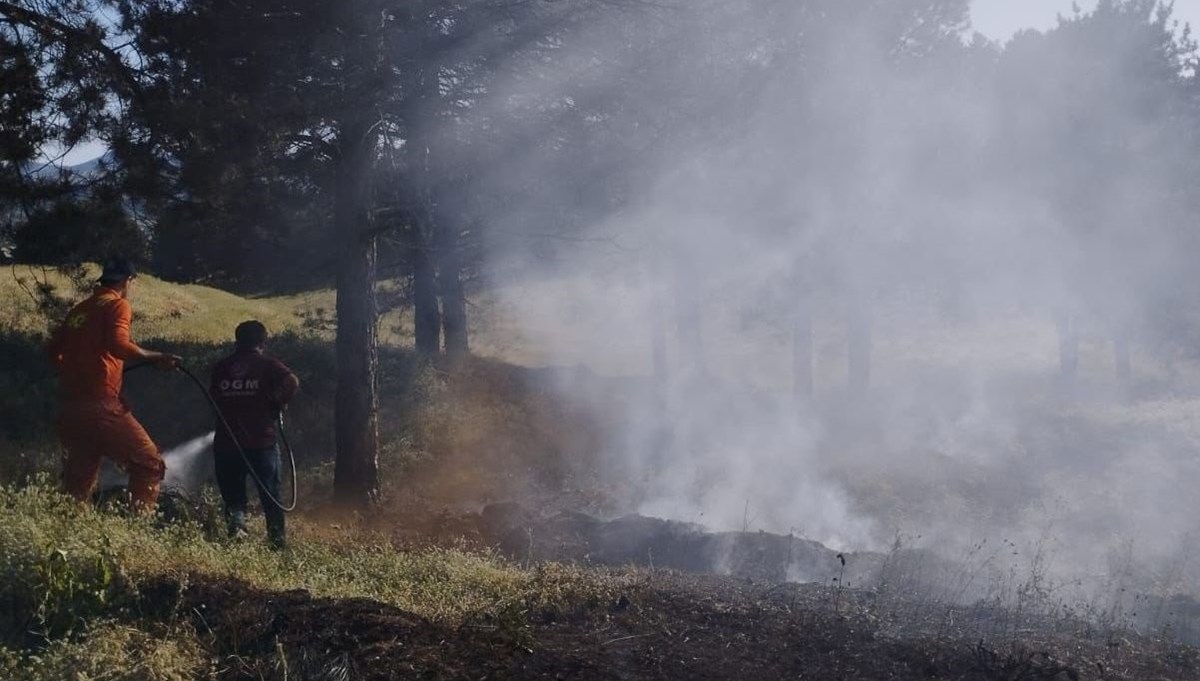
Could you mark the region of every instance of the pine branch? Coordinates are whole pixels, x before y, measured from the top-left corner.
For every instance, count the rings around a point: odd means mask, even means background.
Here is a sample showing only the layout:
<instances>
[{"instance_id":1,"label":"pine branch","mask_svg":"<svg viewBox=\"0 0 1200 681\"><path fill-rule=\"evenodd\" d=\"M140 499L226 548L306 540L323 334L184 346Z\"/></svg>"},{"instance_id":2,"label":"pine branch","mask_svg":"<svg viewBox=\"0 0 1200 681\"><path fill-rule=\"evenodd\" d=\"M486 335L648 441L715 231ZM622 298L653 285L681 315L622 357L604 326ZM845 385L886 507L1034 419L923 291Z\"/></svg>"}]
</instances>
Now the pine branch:
<instances>
[{"instance_id":1,"label":"pine branch","mask_svg":"<svg viewBox=\"0 0 1200 681\"><path fill-rule=\"evenodd\" d=\"M102 67L115 86L118 93L140 110L145 111L145 94L143 85L137 76L137 71L128 65L118 51L105 43L102 37L77 26L73 26L55 18L11 2L0 0L0 17L13 23L27 27L47 39L91 51L100 58Z\"/></svg>"}]
</instances>

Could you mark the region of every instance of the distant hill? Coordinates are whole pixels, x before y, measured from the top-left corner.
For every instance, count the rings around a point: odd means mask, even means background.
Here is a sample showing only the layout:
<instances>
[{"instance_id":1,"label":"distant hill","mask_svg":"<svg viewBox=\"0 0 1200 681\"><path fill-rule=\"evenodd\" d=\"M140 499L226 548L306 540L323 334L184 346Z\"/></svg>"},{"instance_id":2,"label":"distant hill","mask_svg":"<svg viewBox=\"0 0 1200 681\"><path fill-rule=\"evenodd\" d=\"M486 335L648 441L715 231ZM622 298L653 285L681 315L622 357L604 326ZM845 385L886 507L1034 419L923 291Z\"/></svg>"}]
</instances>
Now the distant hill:
<instances>
[{"instance_id":1,"label":"distant hill","mask_svg":"<svg viewBox=\"0 0 1200 681\"><path fill-rule=\"evenodd\" d=\"M210 342L225 341L236 322L256 317L276 331L300 329L310 309L333 305L332 293L324 291L276 298L247 298L202 285L170 283L145 274L140 277L134 294L135 330L141 338L153 337L169 340ZM7 330L28 333L42 333L51 323L24 288L33 288L40 282L47 282L54 287L57 296L67 301L81 299L85 293L75 291L71 282L51 269L25 265L0 266L0 295L7 302L0 307L0 321Z\"/></svg>"},{"instance_id":2,"label":"distant hill","mask_svg":"<svg viewBox=\"0 0 1200 681\"><path fill-rule=\"evenodd\" d=\"M70 172L81 175L89 175L99 171L102 165L111 165L115 163L115 155L111 151L90 160L77 164L69 166L66 169Z\"/></svg>"},{"instance_id":3,"label":"distant hill","mask_svg":"<svg viewBox=\"0 0 1200 681\"><path fill-rule=\"evenodd\" d=\"M51 179L56 177L61 173L83 177L91 176L100 172L103 166L110 166L116 162L114 152L108 151L101 155L89 160L80 163L64 166L35 162L26 164L25 169L32 177L43 179Z\"/></svg>"}]
</instances>

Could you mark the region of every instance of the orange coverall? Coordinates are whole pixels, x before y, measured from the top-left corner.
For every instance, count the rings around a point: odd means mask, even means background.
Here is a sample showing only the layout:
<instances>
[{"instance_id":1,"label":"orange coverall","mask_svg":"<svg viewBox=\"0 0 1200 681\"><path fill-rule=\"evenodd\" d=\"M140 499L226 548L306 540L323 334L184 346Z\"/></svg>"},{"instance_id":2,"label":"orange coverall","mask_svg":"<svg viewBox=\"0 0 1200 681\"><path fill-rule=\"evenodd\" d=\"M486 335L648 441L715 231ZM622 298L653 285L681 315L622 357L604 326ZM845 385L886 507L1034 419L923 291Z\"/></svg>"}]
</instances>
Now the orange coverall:
<instances>
[{"instance_id":1,"label":"orange coverall","mask_svg":"<svg viewBox=\"0 0 1200 681\"><path fill-rule=\"evenodd\" d=\"M57 422L58 435L67 452L63 474L66 491L82 502L88 498L96 484L102 457L107 457L129 475L129 489L135 509L146 511L155 507L165 467L161 453L120 396L123 377L124 361L141 357L141 350L128 338L132 313L129 303L112 289L101 287L89 298L75 306L51 339L47 350L60 373L60 407Z\"/></svg>"}]
</instances>

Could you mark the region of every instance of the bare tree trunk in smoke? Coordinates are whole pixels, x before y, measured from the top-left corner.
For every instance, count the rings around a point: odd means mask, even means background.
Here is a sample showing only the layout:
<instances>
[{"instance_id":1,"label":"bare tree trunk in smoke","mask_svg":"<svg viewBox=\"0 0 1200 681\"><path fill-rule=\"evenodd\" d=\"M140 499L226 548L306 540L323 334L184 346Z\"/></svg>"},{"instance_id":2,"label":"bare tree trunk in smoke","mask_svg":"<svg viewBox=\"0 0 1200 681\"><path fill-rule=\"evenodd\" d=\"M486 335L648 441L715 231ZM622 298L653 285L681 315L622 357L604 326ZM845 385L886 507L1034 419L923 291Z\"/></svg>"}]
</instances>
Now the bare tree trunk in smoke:
<instances>
[{"instance_id":1,"label":"bare tree trunk in smoke","mask_svg":"<svg viewBox=\"0 0 1200 681\"><path fill-rule=\"evenodd\" d=\"M344 504L367 505L377 498L379 489L378 460L377 346L376 267L376 239L366 212L366 180L373 160L374 146L367 122L356 120L345 124L340 131L341 165L335 196L335 227L340 243L337 278L337 333L336 338L337 384L335 400L335 431L336 453L334 480L335 497Z\"/></svg>"},{"instance_id":2,"label":"bare tree trunk in smoke","mask_svg":"<svg viewBox=\"0 0 1200 681\"><path fill-rule=\"evenodd\" d=\"M455 230L443 225L438 232L443 235L442 244L438 247L439 260L438 275L439 293L441 298L443 331L446 356L452 366L460 364L467 356L469 352L466 303L461 276L461 262L459 245L453 235Z\"/></svg>"},{"instance_id":3,"label":"bare tree trunk in smoke","mask_svg":"<svg viewBox=\"0 0 1200 681\"><path fill-rule=\"evenodd\" d=\"M423 236L424 230L423 225L419 224L413 227L412 265L413 273L414 329L415 344L418 354L427 357L435 357L440 350L441 316L439 308L434 264L428 241Z\"/></svg>"},{"instance_id":4,"label":"bare tree trunk in smoke","mask_svg":"<svg viewBox=\"0 0 1200 681\"><path fill-rule=\"evenodd\" d=\"M853 396L865 396L869 387L872 341L872 318L869 304L858 294L851 299L847 315L848 392Z\"/></svg>"},{"instance_id":5,"label":"bare tree trunk in smoke","mask_svg":"<svg viewBox=\"0 0 1200 681\"><path fill-rule=\"evenodd\" d=\"M814 393L813 368L813 336L811 303L805 296L797 304L794 310L792 359L793 379L793 391L797 402L804 403L811 401Z\"/></svg>"},{"instance_id":6,"label":"bare tree trunk in smoke","mask_svg":"<svg viewBox=\"0 0 1200 681\"><path fill-rule=\"evenodd\" d=\"M404 112L406 127L405 152L411 196L409 208L413 216L412 251L415 347L419 355L429 358L437 356L441 349L442 312L439 307L437 269L439 256L435 251L442 245L437 235L441 227L430 187L431 151L426 126L431 123L429 105L437 99L436 70L429 63L422 67L415 64L404 70L402 90L409 93ZM410 13L408 20L417 24L425 3L412 3L408 9Z\"/></svg>"}]
</instances>

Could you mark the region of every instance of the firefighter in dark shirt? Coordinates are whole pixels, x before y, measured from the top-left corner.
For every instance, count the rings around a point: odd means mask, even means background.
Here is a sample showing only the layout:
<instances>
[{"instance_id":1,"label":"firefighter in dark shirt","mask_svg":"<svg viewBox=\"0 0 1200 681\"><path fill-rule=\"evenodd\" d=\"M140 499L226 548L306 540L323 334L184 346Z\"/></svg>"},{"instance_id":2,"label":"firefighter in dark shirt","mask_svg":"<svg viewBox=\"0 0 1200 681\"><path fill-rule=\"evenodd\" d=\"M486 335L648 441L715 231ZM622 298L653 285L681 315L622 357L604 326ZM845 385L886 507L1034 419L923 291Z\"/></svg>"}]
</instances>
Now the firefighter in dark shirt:
<instances>
[{"instance_id":1,"label":"firefighter in dark shirt","mask_svg":"<svg viewBox=\"0 0 1200 681\"><path fill-rule=\"evenodd\" d=\"M286 540L284 512L271 498L280 499L281 468L276 429L277 416L299 389L299 379L284 364L265 354L267 335L266 327L258 321L245 321L235 329L236 348L233 354L220 361L212 371L210 392L237 439L236 444L223 424L216 424L214 448L216 478L224 503L230 536L244 536L247 501L246 479L248 473L243 452L266 489L257 488L265 515L268 536L273 547L282 548Z\"/></svg>"}]
</instances>

